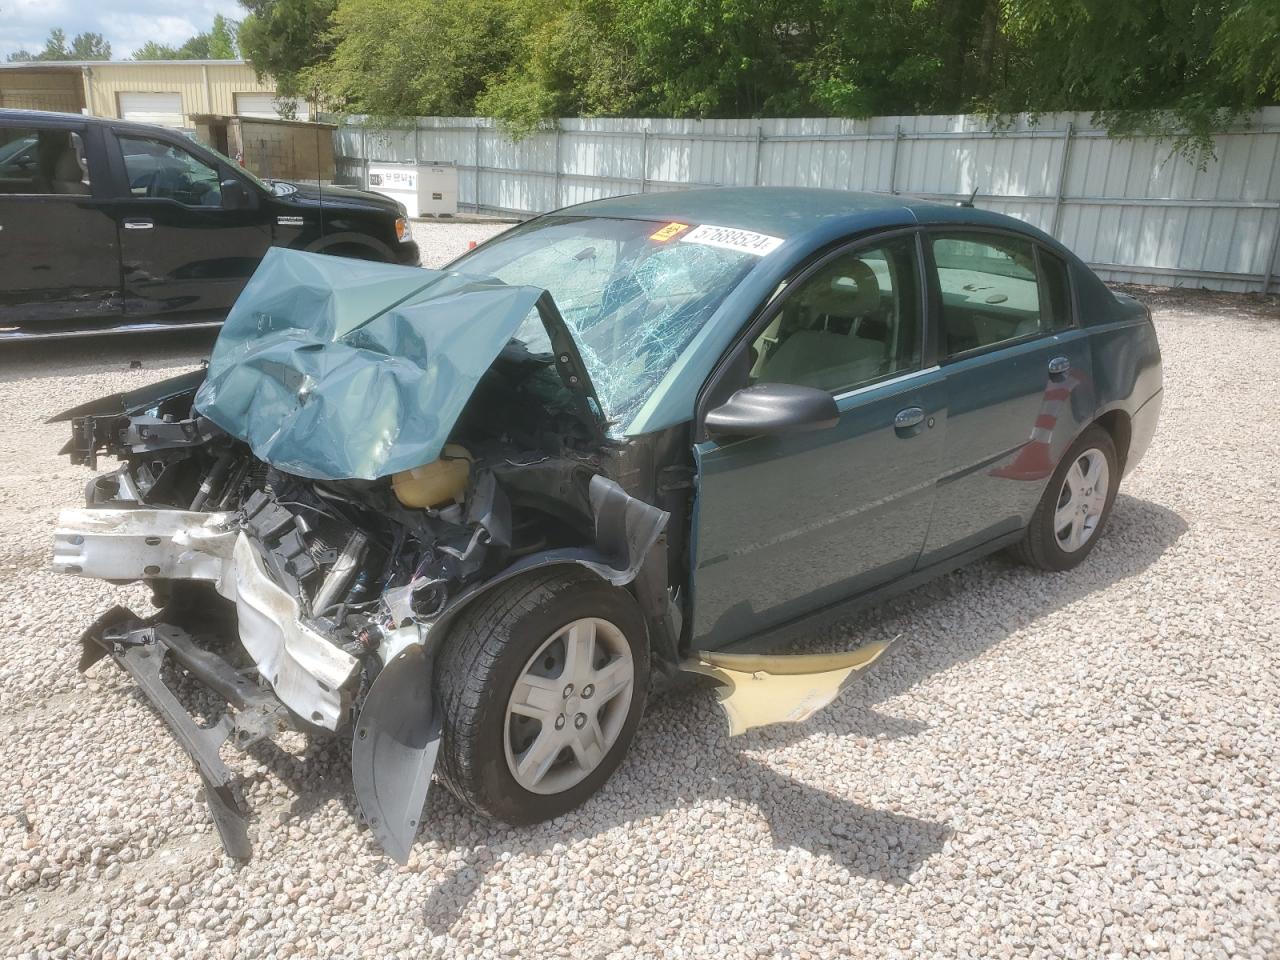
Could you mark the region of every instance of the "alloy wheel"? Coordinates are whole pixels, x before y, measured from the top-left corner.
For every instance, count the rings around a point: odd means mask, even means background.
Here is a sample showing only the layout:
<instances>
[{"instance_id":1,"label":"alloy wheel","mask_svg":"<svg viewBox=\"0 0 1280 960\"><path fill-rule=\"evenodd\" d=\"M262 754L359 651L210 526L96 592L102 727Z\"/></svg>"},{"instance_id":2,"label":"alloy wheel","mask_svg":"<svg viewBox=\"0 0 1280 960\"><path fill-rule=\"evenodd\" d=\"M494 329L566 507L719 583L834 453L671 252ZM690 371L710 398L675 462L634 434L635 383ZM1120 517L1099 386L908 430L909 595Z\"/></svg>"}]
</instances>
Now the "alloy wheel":
<instances>
[{"instance_id":1,"label":"alloy wheel","mask_svg":"<svg viewBox=\"0 0 1280 960\"><path fill-rule=\"evenodd\" d=\"M1064 552L1072 553L1084 547L1096 533L1107 504L1109 488L1109 466L1105 454L1097 448L1090 448L1080 454L1067 472L1060 491L1054 516L1054 532L1058 545Z\"/></svg>"},{"instance_id":2,"label":"alloy wheel","mask_svg":"<svg viewBox=\"0 0 1280 960\"><path fill-rule=\"evenodd\" d=\"M560 793L578 784L600 765L622 731L630 709L635 685L635 669L627 638L617 626L600 618L585 618L571 622L547 639L527 662L509 697L504 733L504 748L509 770L521 787L538 795Z\"/></svg>"}]
</instances>

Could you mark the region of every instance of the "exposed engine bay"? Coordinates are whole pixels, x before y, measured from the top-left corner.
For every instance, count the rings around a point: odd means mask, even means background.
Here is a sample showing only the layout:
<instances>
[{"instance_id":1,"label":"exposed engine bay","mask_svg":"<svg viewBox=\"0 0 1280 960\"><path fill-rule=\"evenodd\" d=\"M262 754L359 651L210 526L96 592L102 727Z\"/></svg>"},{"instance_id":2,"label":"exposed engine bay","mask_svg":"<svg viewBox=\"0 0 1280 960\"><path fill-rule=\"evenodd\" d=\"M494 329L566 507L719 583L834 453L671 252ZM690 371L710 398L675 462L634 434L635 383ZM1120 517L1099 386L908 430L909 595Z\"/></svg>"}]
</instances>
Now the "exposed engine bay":
<instances>
[{"instance_id":1,"label":"exposed engine bay","mask_svg":"<svg viewBox=\"0 0 1280 960\"><path fill-rule=\"evenodd\" d=\"M656 647L674 657L681 620L670 583L664 530L669 513L631 495L614 479L652 478L653 451L606 438L575 349L549 324L555 355L533 354L516 338L477 358L477 376L448 393L456 410L423 426L406 405L399 423L344 427L353 439L314 438L315 426L302 423L319 394L345 399L353 377L381 362L358 324L364 343L337 336L318 349L289 327L281 338L247 337L244 342L292 352L317 369L303 374L276 359L260 364L224 332L208 369L80 406L55 418L72 423L72 439L63 450L73 462L95 468L102 454L120 459L120 467L89 481L84 509L63 512L55 536L54 570L118 582L145 581L162 613L146 618L117 607L86 632L84 667L108 653L137 679L195 761L205 780L225 847L236 856L248 856L247 835L228 794L217 747L227 737L241 747L284 727L353 733L353 774L362 812L387 851L404 860L430 780L440 725L431 705L431 647L471 597L526 570L559 564L580 566L636 594ZM231 710L217 731L203 730L166 698L157 665L166 656L227 699ZM208 656L192 638L193 626L219 619L220 610L249 658ZM394 380L356 386L376 397L376 411L396 406L412 378L437 381L438 356ZM439 454L424 463L372 477L329 477L347 456L357 465L388 462L434 444ZM294 394L294 435L287 435L288 414L272 411L276 427L261 433L264 385ZM286 452L274 463L254 451L264 443ZM225 408L249 394L239 422ZM673 499L688 500L687 483ZM238 429L225 430L209 412Z\"/></svg>"}]
</instances>

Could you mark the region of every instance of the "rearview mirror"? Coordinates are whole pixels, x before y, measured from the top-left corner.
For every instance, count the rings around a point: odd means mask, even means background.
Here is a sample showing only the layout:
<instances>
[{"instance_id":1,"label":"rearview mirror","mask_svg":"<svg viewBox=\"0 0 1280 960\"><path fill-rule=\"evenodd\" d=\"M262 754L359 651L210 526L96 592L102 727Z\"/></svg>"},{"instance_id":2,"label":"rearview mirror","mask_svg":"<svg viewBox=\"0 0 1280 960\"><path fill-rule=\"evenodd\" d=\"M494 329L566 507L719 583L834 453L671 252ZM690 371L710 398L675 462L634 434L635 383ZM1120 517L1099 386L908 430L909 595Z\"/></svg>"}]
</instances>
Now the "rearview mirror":
<instances>
[{"instance_id":1,"label":"rearview mirror","mask_svg":"<svg viewBox=\"0 0 1280 960\"><path fill-rule=\"evenodd\" d=\"M830 392L811 387L789 384L763 383L737 390L724 404L708 412L705 419L706 430L710 435L739 436L770 435L823 429L836 425L839 419L839 411Z\"/></svg>"},{"instance_id":2,"label":"rearview mirror","mask_svg":"<svg viewBox=\"0 0 1280 960\"><path fill-rule=\"evenodd\" d=\"M220 189L223 208L229 210L245 209L251 206L251 197L243 182L234 178L229 178L220 182Z\"/></svg>"}]
</instances>

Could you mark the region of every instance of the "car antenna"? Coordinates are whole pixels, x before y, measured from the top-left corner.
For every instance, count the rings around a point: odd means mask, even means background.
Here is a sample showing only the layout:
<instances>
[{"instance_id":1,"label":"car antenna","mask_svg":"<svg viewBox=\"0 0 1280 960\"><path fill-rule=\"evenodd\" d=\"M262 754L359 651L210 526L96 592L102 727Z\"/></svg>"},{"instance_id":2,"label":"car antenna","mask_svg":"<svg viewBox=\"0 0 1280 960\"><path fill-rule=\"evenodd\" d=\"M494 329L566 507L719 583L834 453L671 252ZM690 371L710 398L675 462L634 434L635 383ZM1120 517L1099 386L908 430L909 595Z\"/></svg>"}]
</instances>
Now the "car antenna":
<instances>
[{"instance_id":1,"label":"car antenna","mask_svg":"<svg viewBox=\"0 0 1280 960\"><path fill-rule=\"evenodd\" d=\"M975 185L967 200L957 201L956 206L960 207L973 208L974 206L974 200L978 192L979 186Z\"/></svg>"},{"instance_id":2,"label":"car antenna","mask_svg":"<svg viewBox=\"0 0 1280 960\"><path fill-rule=\"evenodd\" d=\"M322 179L323 171L322 167L323 163L320 142L320 130L318 112L318 98L313 97L309 104L314 125L317 169L317 187L321 236L324 236L324 212Z\"/></svg>"}]
</instances>

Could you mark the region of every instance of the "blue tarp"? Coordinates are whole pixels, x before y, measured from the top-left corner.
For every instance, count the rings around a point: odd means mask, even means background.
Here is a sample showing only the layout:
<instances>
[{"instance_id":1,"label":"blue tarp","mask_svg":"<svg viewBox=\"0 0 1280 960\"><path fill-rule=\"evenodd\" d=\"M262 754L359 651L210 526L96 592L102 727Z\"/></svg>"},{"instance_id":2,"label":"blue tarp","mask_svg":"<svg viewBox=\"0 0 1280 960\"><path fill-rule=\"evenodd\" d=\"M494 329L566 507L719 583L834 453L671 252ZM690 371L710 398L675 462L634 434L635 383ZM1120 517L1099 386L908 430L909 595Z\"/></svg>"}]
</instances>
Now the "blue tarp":
<instances>
[{"instance_id":1,"label":"blue tarp","mask_svg":"<svg viewBox=\"0 0 1280 960\"><path fill-rule=\"evenodd\" d=\"M196 397L196 409L226 431L247 443L259 458L286 472L314 479L374 479L435 460L478 381L535 306L542 290L445 272L367 262L271 248L233 307L212 352L207 378Z\"/></svg>"}]
</instances>

